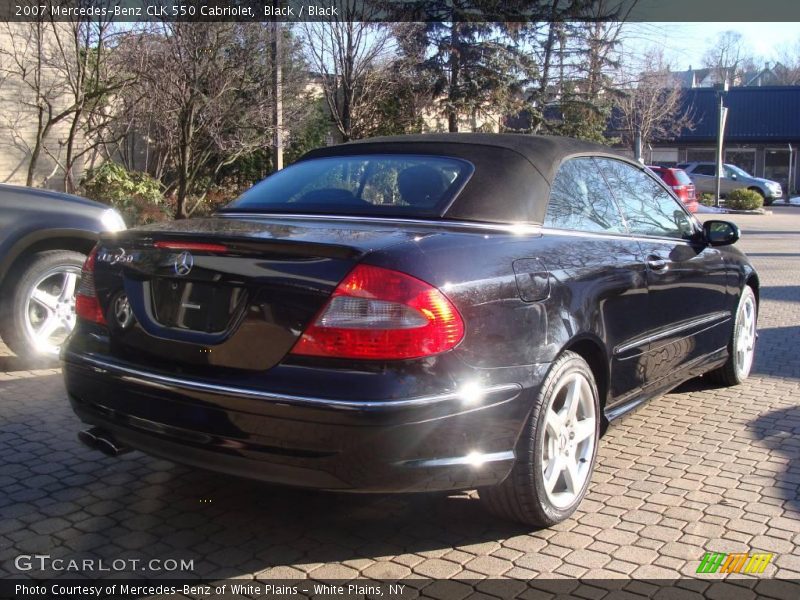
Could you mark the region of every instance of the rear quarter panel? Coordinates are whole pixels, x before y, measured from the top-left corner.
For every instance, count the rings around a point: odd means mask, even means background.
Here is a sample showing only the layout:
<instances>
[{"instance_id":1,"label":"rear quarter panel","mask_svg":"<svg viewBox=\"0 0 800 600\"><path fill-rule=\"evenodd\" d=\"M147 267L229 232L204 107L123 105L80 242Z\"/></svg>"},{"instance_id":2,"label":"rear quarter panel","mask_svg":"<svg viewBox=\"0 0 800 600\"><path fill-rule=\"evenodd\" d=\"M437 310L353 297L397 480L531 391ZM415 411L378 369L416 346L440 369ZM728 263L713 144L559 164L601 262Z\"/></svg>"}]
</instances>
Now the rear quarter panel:
<instances>
[{"instance_id":1,"label":"rear quarter panel","mask_svg":"<svg viewBox=\"0 0 800 600\"><path fill-rule=\"evenodd\" d=\"M366 261L410 273L442 289L458 308L465 321L465 338L455 351L465 363L478 368L499 368L552 362L570 341L586 335L606 347L614 346L621 339L633 335L626 320L619 321L618 311L644 310L644 297L637 293L644 285L644 272L630 243L626 239L574 236L553 234L492 232L462 233L447 232L425 236L411 244L405 244L370 255ZM523 301L517 283L512 263L532 259L546 268L547 295L538 301ZM623 270L608 270L609 261L627 265Z\"/></svg>"}]
</instances>

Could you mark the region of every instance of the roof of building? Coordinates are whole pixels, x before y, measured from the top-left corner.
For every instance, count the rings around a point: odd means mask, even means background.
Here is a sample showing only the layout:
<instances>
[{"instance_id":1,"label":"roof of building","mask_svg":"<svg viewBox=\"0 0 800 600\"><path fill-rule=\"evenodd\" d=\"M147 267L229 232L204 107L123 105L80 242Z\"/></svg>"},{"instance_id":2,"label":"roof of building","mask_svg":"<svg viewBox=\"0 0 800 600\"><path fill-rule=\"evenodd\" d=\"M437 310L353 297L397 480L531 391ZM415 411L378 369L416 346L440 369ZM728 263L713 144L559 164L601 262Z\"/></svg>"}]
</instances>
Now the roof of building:
<instances>
[{"instance_id":1,"label":"roof of building","mask_svg":"<svg viewBox=\"0 0 800 600\"><path fill-rule=\"evenodd\" d=\"M724 98L724 103L728 110L725 137L726 143L747 143L800 142L800 86L763 86L761 87L738 87L729 89ZM716 90L696 88L684 91L682 100L684 108L691 111L694 128L690 131L685 129L673 142L707 142L716 140L718 124L718 98Z\"/></svg>"}]
</instances>

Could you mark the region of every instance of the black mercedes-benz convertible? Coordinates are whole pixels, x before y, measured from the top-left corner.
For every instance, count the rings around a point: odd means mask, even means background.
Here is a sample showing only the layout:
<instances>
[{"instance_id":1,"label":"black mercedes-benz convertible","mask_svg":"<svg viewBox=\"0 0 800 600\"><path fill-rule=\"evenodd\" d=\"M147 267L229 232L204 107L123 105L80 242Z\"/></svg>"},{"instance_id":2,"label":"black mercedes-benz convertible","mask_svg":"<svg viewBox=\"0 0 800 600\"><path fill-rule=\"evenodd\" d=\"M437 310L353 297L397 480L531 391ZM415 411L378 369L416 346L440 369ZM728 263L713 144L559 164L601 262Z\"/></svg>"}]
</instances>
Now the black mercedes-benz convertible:
<instances>
[{"instance_id":1,"label":"black mercedes-benz convertible","mask_svg":"<svg viewBox=\"0 0 800 600\"><path fill-rule=\"evenodd\" d=\"M190 465L292 486L357 492L409 492L478 489L482 500L498 515L536 525L551 525L566 518L586 495L602 430L608 422L692 377L707 374L723 385L736 385L750 374L756 338L758 277L745 256L733 246L740 235L735 225L722 221L697 222L662 182L644 167L603 147L562 138L512 135L442 134L371 139L312 151L295 164L265 179L211 218L187 220L105 235L86 261L77 298L78 324L63 352L65 382L74 411L91 427L79 435L84 442L112 455L133 448Z\"/></svg>"}]
</instances>

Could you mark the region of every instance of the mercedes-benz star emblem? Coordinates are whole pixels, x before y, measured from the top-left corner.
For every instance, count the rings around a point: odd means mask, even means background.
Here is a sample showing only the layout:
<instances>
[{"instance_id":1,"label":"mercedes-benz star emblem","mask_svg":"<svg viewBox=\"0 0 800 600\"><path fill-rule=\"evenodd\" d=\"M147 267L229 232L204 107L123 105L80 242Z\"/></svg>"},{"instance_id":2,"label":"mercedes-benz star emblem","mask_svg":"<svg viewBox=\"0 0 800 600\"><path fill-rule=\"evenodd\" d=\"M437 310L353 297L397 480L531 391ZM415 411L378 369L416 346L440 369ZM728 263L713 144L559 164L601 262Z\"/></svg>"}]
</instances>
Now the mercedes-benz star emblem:
<instances>
[{"instance_id":1,"label":"mercedes-benz star emblem","mask_svg":"<svg viewBox=\"0 0 800 600\"><path fill-rule=\"evenodd\" d=\"M187 251L184 251L175 258L174 265L174 272L179 276L185 276L189 274L194 266L194 262L192 254Z\"/></svg>"},{"instance_id":2,"label":"mercedes-benz star emblem","mask_svg":"<svg viewBox=\"0 0 800 600\"><path fill-rule=\"evenodd\" d=\"M116 299L114 303L114 316L119 326L123 329L130 327L133 322L134 318L133 312L126 295L121 293Z\"/></svg>"}]
</instances>

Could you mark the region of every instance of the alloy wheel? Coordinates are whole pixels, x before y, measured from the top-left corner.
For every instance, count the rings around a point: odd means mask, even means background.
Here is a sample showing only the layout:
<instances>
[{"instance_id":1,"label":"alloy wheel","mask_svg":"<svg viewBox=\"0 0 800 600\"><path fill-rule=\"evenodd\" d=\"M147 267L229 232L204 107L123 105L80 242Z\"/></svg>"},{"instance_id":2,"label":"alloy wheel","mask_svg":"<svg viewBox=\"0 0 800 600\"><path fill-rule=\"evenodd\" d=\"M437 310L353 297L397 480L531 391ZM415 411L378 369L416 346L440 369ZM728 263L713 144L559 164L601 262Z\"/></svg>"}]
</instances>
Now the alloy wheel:
<instances>
[{"instance_id":1,"label":"alloy wheel","mask_svg":"<svg viewBox=\"0 0 800 600\"><path fill-rule=\"evenodd\" d=\"M24 323L29 337L38 351L43 354L56 355L69 334L74 329L76 321L75 308L75 294L80 278L80 269L72 266L57 266L47 271L36 280L29 290L25 305Z\"/></svg>"},{"instance_id":2,"label":"alloy wheel","mask_svg":"<svg viewBox=\"0 0 800 600\"><path fill-rule=\"evenodd\" d=\"M582 373L571 373L562 380L553 395L545 417L545 428L540 455L542 472L545 490L549 501L557 508L562 509L569 507L579 499L587 480L590 476L596 445L595 433L597 416L591 386Z\"/></svg>"},{"instance_id":3,"label":"alloy wheel","mask_svg":"<svg viewBox=\"0 0 800 600\"><path fill-rule=\"evenodd\" d=\"M736 332L734 342L735 364L736 372L739 379L743 380L748 377L753 364L756 339L756 308L753 294L748 294L743 297L739 307L736 322Z\"/></svg>"}]
</instances>

